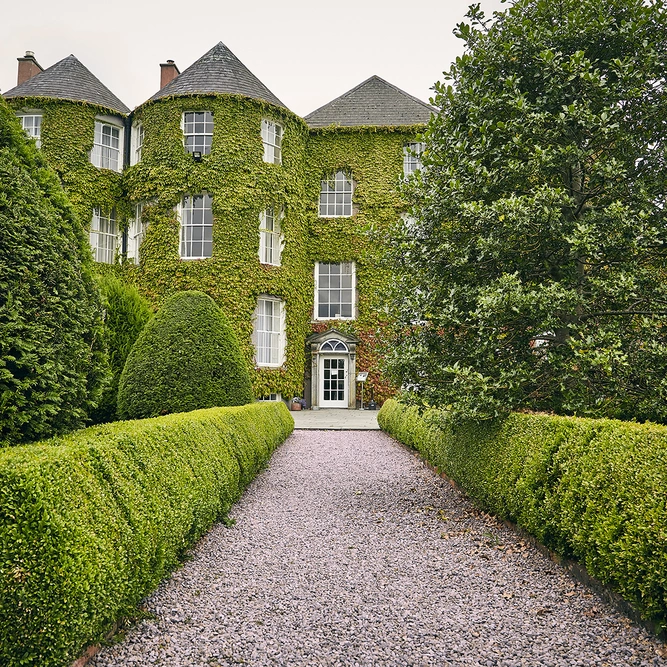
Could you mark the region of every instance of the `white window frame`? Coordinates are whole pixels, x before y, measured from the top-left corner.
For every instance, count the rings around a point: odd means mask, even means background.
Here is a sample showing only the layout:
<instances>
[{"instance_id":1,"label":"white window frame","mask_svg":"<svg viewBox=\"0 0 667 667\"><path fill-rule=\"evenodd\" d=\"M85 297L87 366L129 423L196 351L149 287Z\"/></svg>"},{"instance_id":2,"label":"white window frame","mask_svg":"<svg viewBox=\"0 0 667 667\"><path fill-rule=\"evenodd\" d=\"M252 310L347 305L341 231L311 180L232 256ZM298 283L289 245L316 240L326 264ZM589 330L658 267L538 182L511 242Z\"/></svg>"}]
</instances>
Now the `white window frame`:
<instances>
[{"instance_id":1,"label":"white window frame","mask_svg":"<svg viewBox=\"0 0 667 667\"><path fill-rule=\"evenodd\" d=\"M267 163L282 165L282 141L284 130L282 125L274 121L267 119L262 119L261 124L261 133L264 151L263 156L263 161Z\"/></svg>"},{"instance_id":2,"label":"white window frame","mask_svg":"<svg viewBox=\"0 0 667 667\"><path fill-rule=\"evenodd\" d=\"M17 113L17 116L20 121L23 130L27 136L35 140L35 144L37 148L41 148L41 128L43 120L43 114L41 110L28 110L28 111Z\"/></svg>"},{"instance_id":3,"label":"white window frame","mask_svg":"<svg viewBox=\"0 0 667 667\"><path fill-rule=\"evenodd\" d=\"M415 172L422 169L422 165L421 156L425 148L424 142L407 142L403 148L403 174L406 179Z\"/></svg>"},{"instance_id":4,"label":"white window frame","mask_svg":"<svg viewBox=\"0 0 667 667\"><path fill-rule=\"evenodd\" d=\"M356 319L356 263L352 261L350 262L316 262L315 267L315 287L314 310L314 320L352 320ZM329 290L327 297L328 301L322 301L322 305L331 303L331 291L351 290L351 316L336 315L320 316L319 311L321 297L325 294L320 294L320 290ZM328 285L321 285L325 278L330 278L332 274L325 276L320 276L320 267L326 265L333 265L338 264L342 269L344 265L350 265L350 273L344 274L340 273L337 275L351 275L351 287L341 287L331 286L330 279ZM341 299L339 305L348 304Z\"/></svg>"},{"instance_id":5,"label":"white window frame","mask_svg":"<svg viewBox=\"0 0 667 667\"><path fill-rule=\"evenodd\" d=\"M115 209L112 209L108 212L96 207L93 211L90 228L89 239L95 262L110 264L114 264L116 259L116 255L119 245L119 237Z\"/></svg>"},{"instance_id":6,"label":"white window frame","mask_svg":"<svg viewBox=\"0 0 667 667\"><path fill-rule=\"evenodd\" d=\"M180 226L180 237L179 252L181 260L188 260L207 259L212 257L212 250L213 242L212 235L213 227L212 196L205 192L201 193L184 195L178 207L178 214ZM201 239L202 249L201 254L193 254L193 244L200 243L200 239L193 239L195 229L202 229ZM200 206L195 206L197 198L202 198L202 219L201 223L196 220L195 212L199 210ZM211 254L204 254L204 243L210 241ZM188 240L188 230L191 230L190 237ZM210 229L210 234L205 230ZM204 238L210 235L210 239ZM188 254L188 243L190 250Z\"/></svg>"},{"instance_id":7,"label":"white window frame","mask_svg":"<svg viewBox=\"0 0 667 667\"><path fill-rule=\"evenodd\" d=\"M346 217L352 217L354 212L353 207L354 182L351 175L349 176L342 170L338 170L330 177L322 180L320 194L318 211L319 217L329 218Z\"/></svg>"},{"instance_id":8,"label":"white window frame","mask_svg":"<svg viewBox=\"0 0 667 667\"><path fill-rule=\"evenodd\" d=\"M259 255L260 263L276 266L280 266L282 250L284 243L284 239L281 228L281 224L284 214L282 207L270 206L261 212L259 218L259 232L260 236Z\"/></svg>"},{"instance_id":9,"label":"white window frame","mask_svg":"<svg viewBox=\"0 0 667 667\"><path fill-rule=\"evenodd\" d=\"M255 350L255 363L257 367L280 368L285 363L286 331L285 321L286 317L285 302L279 298L263 294L259 296L253 318L253 343ZM266 309L267 304L271 304L271 313L267 314Z\"/></svg>"},{"instance_id":10,"label":"white window frame","mask_svg":"<svg viewBox=\"0 0 667 667\"><path fill-rule=\"evenodd\" d=\"M98 168L108 169L118 172L122 172L124 164L123 158L124 154L124 125L115 118L104 116L98 116L95 121L93 147L91 151L90 158L91 163Z\"/></svg>"},{"instance_id":11,"label":"white window frame","mask_svg":"<svg viewBox=\"0 0 667 667\"><path fill-rule=\"evenodd\" d=\"M142 157L142 153L144 138L144 130L143 123L140 121L134 123L131 129L131 140L130 163L132 165L140 164Z\"/></svg>"},{"instance_id":12,"label":"white window frame","mask_svg":"<svg viewBox=\"0 0 667 667\"><path fill-rule=\"evenodd\" d=\"M192 110L183 112L181 120L181 126L183 134L183 143L186 153L200 152L203 155L210 154L214 129L214 117L212 111L204 110ZM200 121L195 118L189 119L188 115L204 114L204 118ZM196 123L203 123L203 131L196 132ZM192 145L188 146L188 137L194 137L195 139Z\"/></svg>"},{"instance_id":13,"label":"white window frame","mask_svg":"<svg viewBox=\"0 0 667 667\"><path fill-rule=\"evenodd\" d=\"M142 220L143 203L135 205L135 213L129 224L127 234L127 258L132 260L138 265L140 262L140 249L145 233L146 226Z\"/></svg>"},{"instance_id":14,"label":"white window frame","mask_svg":"<svg viewBox=\"0 0 667 667\"><path fill-rule=\"evenodd\" d=\"M282 397L281 393L277 392L272 392L268 394L261 396L256 399L257 402L277 402L282 401Z\"/></svg>"}]
</instances>

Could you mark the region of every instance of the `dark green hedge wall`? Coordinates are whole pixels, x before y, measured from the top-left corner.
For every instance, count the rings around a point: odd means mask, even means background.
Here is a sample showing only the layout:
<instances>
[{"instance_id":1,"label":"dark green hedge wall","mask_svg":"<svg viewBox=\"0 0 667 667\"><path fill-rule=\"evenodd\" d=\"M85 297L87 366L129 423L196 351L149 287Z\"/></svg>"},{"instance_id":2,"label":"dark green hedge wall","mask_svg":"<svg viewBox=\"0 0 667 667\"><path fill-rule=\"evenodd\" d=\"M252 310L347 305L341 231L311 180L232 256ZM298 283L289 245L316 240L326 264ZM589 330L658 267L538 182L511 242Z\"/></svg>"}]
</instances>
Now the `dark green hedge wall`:
<instances>
[{"instance_id":1,"label":"dark green hedge wall","mask_svg":"<svg viewBox=\"0 0 667 667\"><path fill-rule=\"evenodd\" d=\"M99 395L107 375L99 296L92 275L93 262L86 234L54 173L31 141L27 140L12 111L0 97L0 446L33 440L82 426Z\"/></svg>"}]
</instances>

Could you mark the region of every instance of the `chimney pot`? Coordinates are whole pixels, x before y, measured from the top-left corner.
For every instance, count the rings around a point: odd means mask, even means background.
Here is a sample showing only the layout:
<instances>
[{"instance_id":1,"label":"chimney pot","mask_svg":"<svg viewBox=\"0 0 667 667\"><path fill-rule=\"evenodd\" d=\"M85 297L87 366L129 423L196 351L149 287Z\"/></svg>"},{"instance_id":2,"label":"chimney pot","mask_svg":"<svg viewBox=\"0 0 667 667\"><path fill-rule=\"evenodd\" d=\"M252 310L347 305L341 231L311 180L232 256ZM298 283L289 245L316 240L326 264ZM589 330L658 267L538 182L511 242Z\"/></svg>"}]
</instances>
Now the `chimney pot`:
<instances>
[{"instance_id":1,"label":"chimney pot","mask_svg":"<svg viewBox=\"0 0 667 667\"><path fill-rule=\"evenodd\" d=\"M34 52L30 51L26 51L25 56L17 59L18 61L17 85L21 84L43 71L43 69L35 59Z\"/></svg>"},{"instance_id":2,"label":"chimney pot","mask_svg":"<svg viewBox=\"0 0 667 667\"><path fill-rule=\"evenodd\" d=\"M178 68L175 64L173 60L167 60L167 62L160 64L161 71L160 84L160 89L163 88L180 74L180 72Z\"/></svg>"}]
</instances>

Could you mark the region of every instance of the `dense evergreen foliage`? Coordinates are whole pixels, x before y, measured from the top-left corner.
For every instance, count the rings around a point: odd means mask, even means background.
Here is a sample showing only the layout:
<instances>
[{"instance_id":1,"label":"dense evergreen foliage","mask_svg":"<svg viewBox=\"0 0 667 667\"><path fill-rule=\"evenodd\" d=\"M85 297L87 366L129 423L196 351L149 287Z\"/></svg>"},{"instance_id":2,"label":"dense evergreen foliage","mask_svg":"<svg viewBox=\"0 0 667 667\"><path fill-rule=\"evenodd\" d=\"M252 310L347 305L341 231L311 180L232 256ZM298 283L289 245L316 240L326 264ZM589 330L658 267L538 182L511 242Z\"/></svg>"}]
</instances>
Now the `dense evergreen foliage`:
<instances>
[{"instance_id":1,"label":"dense evergreen foliage","mask_svg":"<svg viewBox=\"0 0 667 667\"><path fill-rule=\"evenodd\" d=\"M9 445L41 438L81 427L92 409L106 380L107 365L102 336L102 319L98 292L92 274L92 258L86 235L65 196L56 176L48 167L32 142L25 137L12 111L0 99L0 445Z\"/></svg>"},{"instance_id":2,"label":"dense evergreen foliage","mask_svg":"<svg viewBox=\"0 0 667 667\"><path fill-rule=\"evenodd\" d=\"M139 334L152 315L151 307L134 286L126 284L115 275L100 275L97 281L101 292L104 315L104 331L112 377L110 383L103 392L98 406L92 414L93 422L98 423L114 421L116 417L118 385L128 355Z\"/></svg>"},{"instance_id":3,"label":"dense evergreen foliage","mask_svg":"<svg viewBox=\"0 0 667 667\"><path fill-rule=\"evenodd\" d=\"M250 376L235 335L225 316L212 299L201 291L178 292L169 298L155 316L143 329L130 352L120 379L118 395L118 416L122 419L148 417L209 407L243 405L253 400Z\"/></svg>"},{"instance_id":4,"label":"dense evergreen foliage","mask_svg":"<svg viewBox=\"0 0 667 667\"><path fill-rule=\"evenodd\" d=\"M420 415L417 408L391 400L384 404L378 416L381 427L402 442L416 449L432 464L456 482L487 511L514 522L561 555L579 560L591 575L618 592L646 618L655 621L664 628L667 623L667 536L664 528L667 523L664 490L667 486L667 428L660 425L580 418L516 413L503 420L473 421L453 424L435 409Z\"/></svg>"},{"instance_id":5,"label":"dense evergreen foliage","mask_svg":"<svg viewBox=\"0 0 667 667\"><path fill-rule=\"evenodd\" d=\"M4 667L58 667L71 664L88 644L100 641L115 622L136 612L136 606L176 566L186 550L216 521L223 517L247 485L268 460L274 449L293 431L293 420L282 401L168 416L156 419L108 424L85 429L48 442L0 451L0 585L0 664Z\"/></svg>"},{"instance_id":6,"label":"dense evergreen foliage","mask_svg":"<svg viewBox=\"0 0 667 667\"><path fill-rule=\"evenodd\" d=\"M665 208L667 187L667 87L667 13L663 2L635 0L517 0L490 24L475 5L469 13L470 23L457 28L467 47L435 92L440 112L427 129L423 176L414 183L416 212L394 248L393 262L405 270L393 299L404 333L395 346L391 366L396 381L409 389L416 401L447 406L460 417L490 417L518 407L553 410L563 413L667 421L667 224Z\"/></svg>"}]
</instances>

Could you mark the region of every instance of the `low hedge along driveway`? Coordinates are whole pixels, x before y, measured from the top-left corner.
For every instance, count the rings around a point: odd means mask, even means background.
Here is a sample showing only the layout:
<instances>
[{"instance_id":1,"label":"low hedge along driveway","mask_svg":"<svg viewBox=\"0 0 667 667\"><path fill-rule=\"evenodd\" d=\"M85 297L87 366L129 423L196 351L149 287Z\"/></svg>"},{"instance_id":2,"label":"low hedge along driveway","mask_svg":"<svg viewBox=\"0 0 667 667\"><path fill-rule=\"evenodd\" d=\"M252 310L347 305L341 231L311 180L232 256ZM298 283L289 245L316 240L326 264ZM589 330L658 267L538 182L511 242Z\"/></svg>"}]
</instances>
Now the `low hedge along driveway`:
<instances>
[{"instance_id":1,"label":"low hedge along driveway","mask_svg":"<svg viewBox=\"0 0 667 667\"><path fill-rule=\"evenodd\" d=\"M0 664L9 667L21 665L66 665L76 658L86 644L99 640L118 618L132 613L140 602L178 563L183 554L216 520L222 519L241 492L267 462L272 452L293 431L293 421L283 402L254 404L231 408L215 408L132 422L120 422L94 427L43 443L0 451Z\"/></svg>"}]
</instances>

